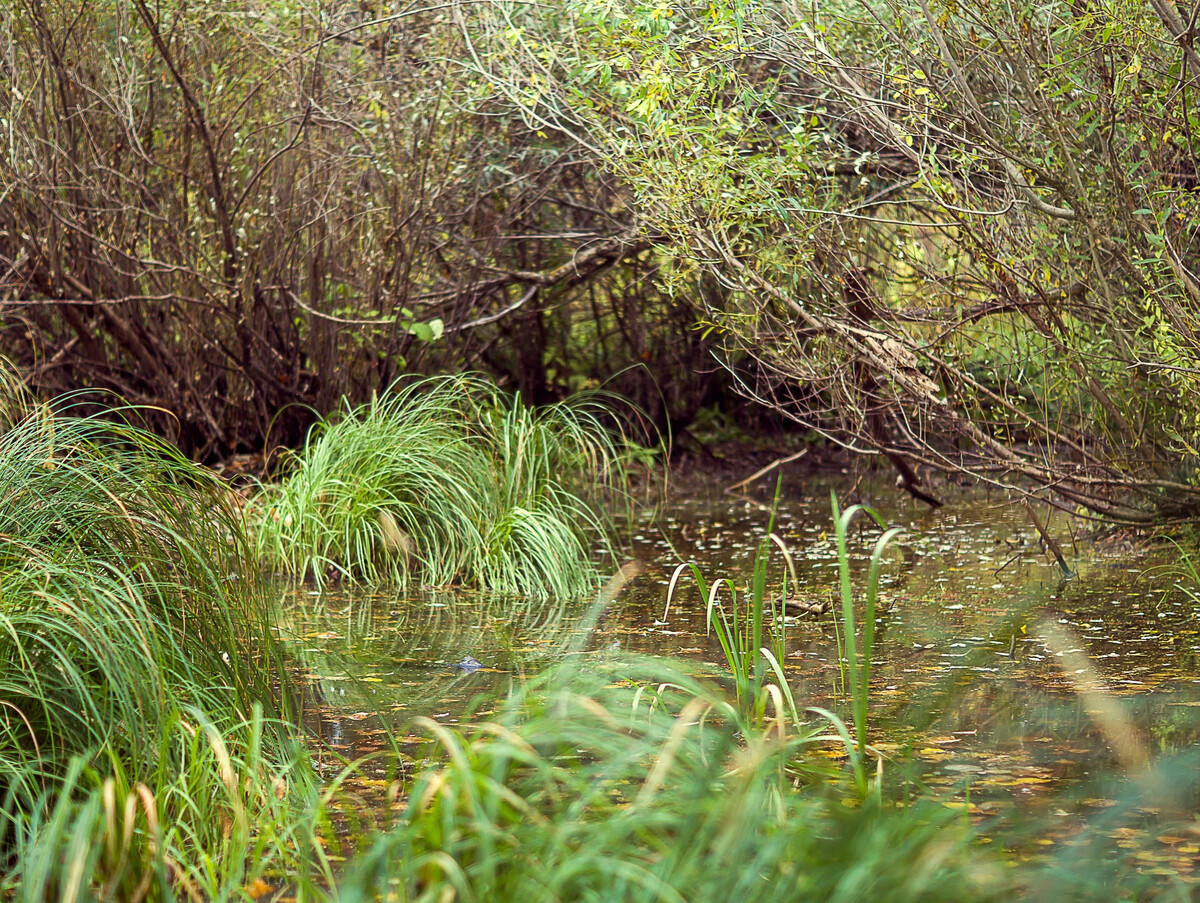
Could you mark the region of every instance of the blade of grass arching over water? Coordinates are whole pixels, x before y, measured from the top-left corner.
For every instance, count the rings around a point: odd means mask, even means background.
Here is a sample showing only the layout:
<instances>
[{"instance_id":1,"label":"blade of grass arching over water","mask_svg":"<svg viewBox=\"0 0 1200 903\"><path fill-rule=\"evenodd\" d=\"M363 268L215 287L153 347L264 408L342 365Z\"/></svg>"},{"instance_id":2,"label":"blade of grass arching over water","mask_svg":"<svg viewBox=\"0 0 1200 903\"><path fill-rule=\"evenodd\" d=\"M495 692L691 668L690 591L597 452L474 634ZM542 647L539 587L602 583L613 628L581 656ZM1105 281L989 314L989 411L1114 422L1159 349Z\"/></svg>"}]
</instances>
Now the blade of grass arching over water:
<instances>
[{"instance_id":1,"label":"blade of grass arching over water","mask_svg":"<svg viewBox=\"0 0 1200 903\"><path fill-rule=\"evenodd\" d=\"M861 750L866 748L867 716L869 697L870 656L873 652L875 608L879 570L883 553L895 534L887 529L886 524L876 512L864 506L854 505L840 512L835 492L831 494L831 503L835 525L835 536L839 570L839 589L844 640L843 644L845 663L842 668L844 686L848 674L856 739ZM859 512L865 512L878 523L886 532L877 543L871 561L868 580L866 609L864 613L862 667L859 663L860 653L856 628L852 579L847 537L850 524Z\"/></svg>"},{"instance_id":2,"label":"blade of grass arching over water","mask_svg":"<svg viewBox=\"0 0 1200 903\"><path fill-rule=\"evenodd\" d=\"M769 537L773 532L782 490L782 474L777 479L774 498L768 518L766 536L760 543L755 557L751 591L749 601L752 626L748 654L753 657L754 665L752 696L756 696L763 683L764 664L758 652L763 646L763 611L765 603L767 568L770 545Z\"/></svg>"},{"instance_id":3,"label":"blade of grass arching over water","mask_svg":"<svg viewBox=\"0 0 1200 903\"><path fill-rule=\"evenodd\" d=\"M754 661L753 674L752 694L756 694L761 685L764 665L758 652L763 646L763 612L766 589L766 579L768 552L770 545L768 539L761 540L755 558L751 591L747 600L751 619L751 631L747 653Z\"/></svg>"},{"instance_id":4,"label":"blade of grass arching over water","mask_svg":"<svg viewBox=\"0 0 1200 903\"><path fill-rule=\"evenodd\" d=\"M847 530L860 506L852 506L844 512L840 512L835 493L831 493L831 500L835 529L835 537L839 568L839 592L844 639L843 647L845 664L839 663L843 676L843 686L846 682L846 676L848 672L852 698L855 702L854 708L857 709L857 699L859 694L857 660L857 643L853 597L849 555L847 544Z\"/></svg>"},{"instance_id":5,"label":"blade of grass arching over water","mask_svg":"<svg viewBox=\"0 0 1200 903\"><path fill-rule=\"evenodd\" d=\"M808 707L806 711L818 715L830 724L835 730L847 753L856 787L860 796L866 797L868 786L864 761L865 748L852 738L843 720L831 711L821 707Z\"/></svg>"},{"instance_id":6,"label":"blade of grass arching over water","mask_svg":"<svg viewBox=\"0 0 1200 903\"><path fill-rule=\"evenodd\" d=\"M736 586L731 578L723 578L713 583L709 589L706 601L706 631L714 631L729 666L735 678L739 698L749 692L750 670L748 665L750 653L744 631L740 626ZM719 601L719 595L723 586L729 590L730 608L729 613ZM705 583L696 566L690 565L699 585L703 589Z\"/></svg>"},{"instance_id":7,"label":"blade of grass arching over water","mask_svg":"<svg viewBox=\"0 0 1200 903\"><path fill-rule=\"evenodd\" d=\"M864 619L862 627L863 646L860 678L855 682L859 689L854 698L854 718L856 738L861 750L866 748L868 709L871 673L873 661L879 578L884 556L888 547L893 540L904 532L901 527L887 529L876 542L870 559L864 607Z\"/></svg>"}]
</instances>

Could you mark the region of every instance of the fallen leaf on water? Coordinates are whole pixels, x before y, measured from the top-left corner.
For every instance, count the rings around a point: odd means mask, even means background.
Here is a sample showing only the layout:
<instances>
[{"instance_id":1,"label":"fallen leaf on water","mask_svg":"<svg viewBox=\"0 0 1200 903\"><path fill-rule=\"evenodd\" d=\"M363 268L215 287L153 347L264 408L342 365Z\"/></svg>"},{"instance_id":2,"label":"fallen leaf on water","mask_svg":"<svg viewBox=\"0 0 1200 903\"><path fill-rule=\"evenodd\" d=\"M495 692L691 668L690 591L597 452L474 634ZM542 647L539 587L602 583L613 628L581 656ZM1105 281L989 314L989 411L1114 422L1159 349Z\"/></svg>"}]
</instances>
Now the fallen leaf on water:
<instances>
[{"instance_id":1,"label":"fallen leaf on water","mask_svg":"<svg viewBox=\"0 0 1200 903\"><path fill-rule=\"evenodd\" d=\"M1140 861L1156 863L1167 862L1171 858L1167 854L1155 852L1147 850L1139 850L1134 854L1134 858Z\"/></svg>"},{"instance_id":2,"label":"fallen leaf on water","mask_svg":"<svg viewBox=\"0 0 1200 903\"><path fill-rule=\"evenodd\" d=\"M1053 779L1049 777L1029 776L1023 776L1014 778L1000 779L981 779L979 783L991 787L1013 787L1029 785L1046 784L1051 783Z\"/></svg>"},{"instance_id":3,"label":"fallen leaf on water","mask_svg":"<svg viewBox=\"0 0 1200 903\"><path fill-rule=\"evenodd\" d=\"M273 891L273 886L256 877L250 884L245 887L246 894L252 899L257 899Z\"/></svg>"},{"instance_id":4,"label":"fallen leaf on water","mask_svg":"<svg viewBox=\"0 0 1200 903\"><path fill-rule=\"evenodd\" d=\"M935 759L940 758L949 758L955 754L948 750L942 749L935 747L925 747L918 751L918 755L927 758Z\"/></svg>"}]
</instances>

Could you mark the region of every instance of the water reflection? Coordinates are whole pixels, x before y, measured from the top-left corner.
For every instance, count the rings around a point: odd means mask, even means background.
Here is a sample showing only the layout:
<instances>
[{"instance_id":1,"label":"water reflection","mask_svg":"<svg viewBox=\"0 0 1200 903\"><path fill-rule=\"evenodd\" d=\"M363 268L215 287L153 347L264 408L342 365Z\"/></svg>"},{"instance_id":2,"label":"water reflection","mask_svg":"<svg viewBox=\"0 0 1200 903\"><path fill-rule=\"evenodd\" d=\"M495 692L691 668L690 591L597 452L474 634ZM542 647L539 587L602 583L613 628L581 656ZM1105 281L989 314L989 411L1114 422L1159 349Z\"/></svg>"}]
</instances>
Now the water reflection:
<instances>
[{"instance_id":1,"label":"water reflection","mask_svg":"<svg viewBox=\"0 0 1200 903\"><path fill-rule=\"evenodd\" d=\"M1164 581L1141 578L1155 562L1124 548L1113 554L1082 539L1077 526L1061 520L1052 525L1080 578L1066 582L1019 506L981 492L961 500L953 512L932 512L898 499L880 509L886 520L908 529L885 569L872 684L872 736L898 759L911 754L924 764L928 781L973 787L976 805L1038 804L1046 788L1084 782L1116 765L1107 740L1081 702L1075 677L1063 667L1064 649L1047 648L1040 624L1057 624L1094 666L1107 694L1120 696L1142 744L1154 754L1184 749L1198 739L1200 623L1192 603ZM424 591L403 599L386 594L289 590L285 626L304 674L314 685L308 724L328 749L353 757L383 748L394 739L416 745L409 723L418 714L447 724L482 717L521 678L569 655L614 656L618 651L663 655L721 665L721 646L706 631L704 600L686 577L667 611L665 589L679 560L695 561L709 579L728 575L739 587L747 583L767 519L761 497L735 498L715 492L672 502L665 517L635 525L630 552L652 566L609 606L580 647L577 630L588 606L578 602L541 605L487 595ZM775 531L791 550L800 586L786 586L783 557L772 550L770 592L828 599L838 580L827 493L834 481L812 479L790 487L780 507ZM838 708L841 704L834 619L830 615L786 621L785 666L798 703ZM880 531L864 517L851 537L862 569ZM468 656L484 667L454 668Z\"/></svg>"}]
</instances>

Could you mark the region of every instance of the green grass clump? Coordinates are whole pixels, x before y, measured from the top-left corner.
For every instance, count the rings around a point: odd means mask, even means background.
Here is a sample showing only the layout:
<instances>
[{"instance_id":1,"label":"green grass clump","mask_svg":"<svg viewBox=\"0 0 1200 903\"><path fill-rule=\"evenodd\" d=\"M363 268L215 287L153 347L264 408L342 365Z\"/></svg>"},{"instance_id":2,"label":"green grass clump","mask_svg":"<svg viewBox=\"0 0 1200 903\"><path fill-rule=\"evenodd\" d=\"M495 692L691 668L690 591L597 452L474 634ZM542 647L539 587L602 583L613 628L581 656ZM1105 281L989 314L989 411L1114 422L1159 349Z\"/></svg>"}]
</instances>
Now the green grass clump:
<instances>
[{"instance_id":1,"label":"green grass clump","mask_svg":"<svg viewBox=\"0 0 1200 903\"><path fill-rule=\"evenodd\" d=\"M343 903L387 897L403 901L468 900L510 901L599 900L650 901L981 900L990 898L981 878L992 873L971 863L966 844L970 833L960 816L938 805L901 806L859 794L852 779L828 780L824 792L795 791L790 776L810 758L806 751L824 736L807 727L781 738L775 731L759 731L738 720L736 707L707 685L657 662L624 662L614 672L585 674L560 668L519 690L490 722L462 731L426 720L445 760L418 779L397 827L352 864L338 890ZM614 676L635 676L637 686L613 686Z\"/></svg>"},{"instance_id":2,"label":"green grass clump","mask_svg":"<svg viewBox=\"0 0 1200 903\"><path fill-rule=\"evenodd\" d=\"M255 899L286 880L293 891L303 888L313 900L316 882L329 887L333 871L317 840L320 808L306 751L297 743L280 749L271 724L256 708L248 721L219 729L202 711L188 708L153 728L160 739L158 754L138 781L132 777L124 760L112 753L91 764L82 757L73 758L62 779L33 799L19 818L9 818L0 827L0 845L12 854L0 882L0 899L38 903L48 900L169 900L210 901Z\"/></svg>"},{"instance_id":3,"label":"green grass clump","mask_svg":"<svg viewBox=\"0 0 1200 903\"><path fill-rule=\"evenodd\" d=\"M415 578L428 585L463 583L511 594L562 598L583 595L599 582L588 544L606 535L605 518L586 497L593 487L619 491L625 486L624 442L602 426L603 409L595 395L534 410L502 395L495 387L473 376L452 376L397 386L364 408L347 410L314 428L284 482L266 486L256 504L258 549L274 565L321 582L334 574L358 582L406 584Z\"/></svg>"},{"instance_id":4,"label":"green grass clump","mask_svg":"<svg viewBox=\"0 0 1200 903\"><path fill-rule=\"evenodd\" d=\"M270 616L239 511L224 486L154 436L120 421L121 410L106 411L107 420L73 416L68 401L50 407L21 400L0 432L0 872L28 899L59 888L64 899L135 899L179 878L198 862L222 863L208 879L238 881L246 860L225 856L230 837L262 833L263 822L229 837L223 831L238 820L232 808L217 804L232 778L231 761L248 759L277 772L295 757L279 715L279 695L287 687ZM188 865L169 864L170 833L195 839Z\"/></svg>"},{"instance_id":5,"label":"green grass clump","mask_svg":"<svg viewBox=\"0 0 1200 903\"><path fill-rule=\"evenodd\" d=\"M117 746L129 762L157 754L154 726L184 705L245 719L254 704L272 705L271 679L279 677L268 613L239 515L220 485L159 440L131 426L41 410L0 435L0 774L34 757L45 766L86 750Z\"/></svg>"}]
</instances>

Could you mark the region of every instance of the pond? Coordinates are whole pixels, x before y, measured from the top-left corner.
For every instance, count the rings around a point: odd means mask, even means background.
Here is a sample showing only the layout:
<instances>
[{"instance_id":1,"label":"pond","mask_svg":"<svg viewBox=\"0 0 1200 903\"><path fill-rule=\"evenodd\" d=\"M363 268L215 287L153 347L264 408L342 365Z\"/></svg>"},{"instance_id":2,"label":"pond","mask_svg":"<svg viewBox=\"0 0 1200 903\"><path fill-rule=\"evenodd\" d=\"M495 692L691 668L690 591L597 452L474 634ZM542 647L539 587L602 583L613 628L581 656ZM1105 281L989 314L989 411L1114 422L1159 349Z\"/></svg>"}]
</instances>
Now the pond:
<instances>
[{"instance_id":1,"label":"pond","mask_svg":"<svg viewBox=\"0 0 1200 903\"><path fill-rule=\"evenodd\" d=\"M1174 584L1178 552L1086 540L1083 526L1060 515L1050 524L1078 575L1069 580L1042 547L1023 507L1000 495L964 490L948 508L932 512L879 487L857 487L861 494L876 490L882 519L905 530L884 567L871 689L872 744L915 780L939 789L978 818L1039 819L1032 846L1070 845L1089 823L1119 843L1128 831L1141 855L1186 877L1192 873L1197 835L1190 831L1191 778L1163 793L1138 783L1141 764L1187 750L1200 732L1200 622L1194 601ZM516 681L568 656L616 658L627 653L666 656L724 667L720 646L706 628L706 609L689 573L682 574L668 608L666 592L677 563L695 562L709 581L725 577L744 588L770 516L767 495L731 496L716 488L672 499L661 511L644 513L629 532L627 554L647 567L604 611L587 637L579 634L587 603L537 605L518 600L427 589L400 597L297 587L287 591L283 629L313 690L305 718L332 775L346 759L389 750L397 737L402 754L419 760L421 748L409 725L418 714L451 724L486 717L490 704ZM816 602L832 598L839 574L830 513L829 489L847 490L844 476L798 478L783 487L774 530L792 554L799 585L788 593ZM841 689L835 619L829 614L787 620L785 669L798 703L849 711ZM861 514L851 532L860 571L881 530ZM787 567L777 546L770 545L769 592L780 593ZM470 672L452 668L468 654L486 667ZM393 769L382 756L377 767L381 779Z\"/></svg>"}]
</instances>

